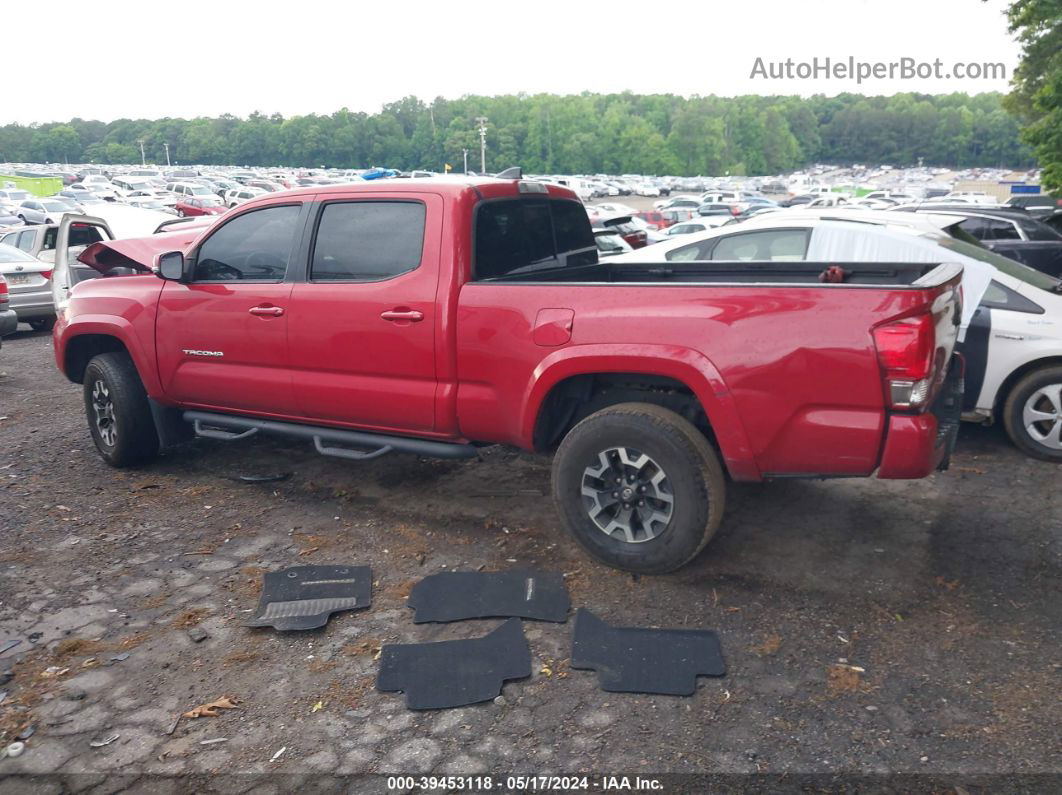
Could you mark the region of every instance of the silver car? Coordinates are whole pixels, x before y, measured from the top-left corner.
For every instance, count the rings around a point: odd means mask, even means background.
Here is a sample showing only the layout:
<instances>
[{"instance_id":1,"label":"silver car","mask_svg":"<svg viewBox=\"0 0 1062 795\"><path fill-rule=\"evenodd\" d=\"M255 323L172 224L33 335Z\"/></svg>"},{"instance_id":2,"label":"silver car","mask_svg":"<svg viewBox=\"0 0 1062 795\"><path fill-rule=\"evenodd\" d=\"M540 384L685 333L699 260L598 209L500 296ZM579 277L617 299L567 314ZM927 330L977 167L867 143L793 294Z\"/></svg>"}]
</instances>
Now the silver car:
<instances>
[{"instance_id":1,"label":"silver car","mask_svg":"<svg viewBox=\"0 0 1062 795\"><path fill-rule=\"evenodd\" d=\"M66 213L81 213L81 209L75 204L64 199L49 197L49 198L24 200L18 207L18 217L26 224L49 224L58 223Z\"/></svg>"},{"instance_id":2,"label":"silver car","mask_svg":"<svg viewBox=\"0 0 1062 795\"><path fill-rule=\"evenodd\" d=\"M18 322L26 322L37 331L50 329L55 323L55 310L50 280L53 266L37 259L31 255L15 247L0 243L0 274L6 281L8 286L9 308L15 311Z\"/></svg>"}]
</instances>

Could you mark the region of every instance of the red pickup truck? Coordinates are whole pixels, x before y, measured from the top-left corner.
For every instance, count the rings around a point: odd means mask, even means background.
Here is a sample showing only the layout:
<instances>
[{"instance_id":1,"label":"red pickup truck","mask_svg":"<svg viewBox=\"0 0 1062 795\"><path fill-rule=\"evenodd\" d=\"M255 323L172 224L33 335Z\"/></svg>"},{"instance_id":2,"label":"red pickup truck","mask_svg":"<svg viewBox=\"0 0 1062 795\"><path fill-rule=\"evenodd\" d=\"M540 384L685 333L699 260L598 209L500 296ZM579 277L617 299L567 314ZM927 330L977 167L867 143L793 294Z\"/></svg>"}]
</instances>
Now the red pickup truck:
<instances>
[{"instance_id":1,"label":"red pickup truck","mask_svg":"<svg viewBox=\"0 0 1062 795\"><path fill-rule=\"evenodd\" d=\"M962 377L952 355L960 314L959 265L783 262L600 263L586 211L569 190L520 179L440 178L310 188L270 194L244 204L206 228L132 240L93 243L78 254L57 251L60 316L54 331L56 363L71 381L82 384L89 429L102 457L113 466L132 465L193 434L230 440L262 432L312 441L322 454L364 460L393 450L428 456L473 457L479 445L499 443L554 454L553 498L566 526L591 555L612 566L648 574L672 570L691 560L711 538L723 516L726 481L792 477L920 478L946 465L957 427ZM62 268L67 263L104 273L112 278L70 278ZM80 216L67 226L104 223Z\"/></svg>"}]
</instances>

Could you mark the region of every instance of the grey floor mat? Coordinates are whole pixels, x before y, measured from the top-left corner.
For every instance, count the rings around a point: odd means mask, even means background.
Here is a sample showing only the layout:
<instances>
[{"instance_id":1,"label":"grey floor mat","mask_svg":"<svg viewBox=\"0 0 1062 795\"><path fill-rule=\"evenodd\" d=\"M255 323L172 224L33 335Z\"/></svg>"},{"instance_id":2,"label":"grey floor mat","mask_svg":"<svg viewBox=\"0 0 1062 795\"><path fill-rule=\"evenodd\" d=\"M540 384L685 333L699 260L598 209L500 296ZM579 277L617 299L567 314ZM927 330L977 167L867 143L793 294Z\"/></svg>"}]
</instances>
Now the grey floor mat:
<instances>
[{"instance_id":1,"label":"grey floor mat","mask_svg":"<svg viewBox=\"0 0 1062 795\"><path fill-rule=\"evenodd\" d=\"M531 658L520 620L512 618L484 637L466 640L455 640L421 644L385 645L381 651L376 689L387 692L404 691L408 709L420 710L456 707L489 700L499 695L505 680L527 678L531 673Z\"/></svg>"},{"instance_id":2,"label":"grey floor mat","mask_svg":"<svg viewBox=\"0 0 1062 795\"><path fill-rule=\"evenodd\" d=\"M304 630L323 627L334 612L368 607L371 603L372 588L371 569L366 566L297 566L265 574L262 593L253 619L244 625L251 627L272 626L278 630Z\"/></svg>"},{"instance_id":3,"label":"grey floor mat","mask_svg":"<svg viewBox=\"0 0 1062 795\"><path fill-rule=\"evenodd\" d=\"M476 618L505 617L517 617L562 623L566 621L571 606L563 576L558 572L519 569L499 572L442 572L425 577L414 586L406 604L415 610L414 623L445 622Z\"/></svg>"},{"instance_id":4,"label":"grey floor mat","mask_svg":"<svg viewBox=\"0 0 1062 795\"><path fill-rule=\"evenodd\" d=\"M597 671L600 687L605 691L676 695L691 695L695 692L697 675L724 676L726 669L717 635L712 630L657 629L610 626L588 610L580 608L575 615L571 667L575 669L593 669Z\"/></svg>"}]
</instances>

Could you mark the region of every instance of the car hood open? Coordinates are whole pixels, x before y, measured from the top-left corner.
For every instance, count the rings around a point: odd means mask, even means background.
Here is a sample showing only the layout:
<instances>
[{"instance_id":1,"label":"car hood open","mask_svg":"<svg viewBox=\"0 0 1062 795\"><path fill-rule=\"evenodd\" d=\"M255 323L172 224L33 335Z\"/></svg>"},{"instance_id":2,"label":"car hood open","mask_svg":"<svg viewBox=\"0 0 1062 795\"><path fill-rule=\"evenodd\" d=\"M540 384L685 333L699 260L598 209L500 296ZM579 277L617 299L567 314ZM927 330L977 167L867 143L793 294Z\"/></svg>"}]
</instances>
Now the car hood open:
<instances>
[{"instance_id":1,"label":"car hood open","mask_svg":"<svg viewBox=\"0 0 1062 795\"><path fill-rule=\"evenodd\" d=\"M108 273L118 268L129 268L139 272L149 273L154 271L155 258L162 253L179 250L186 253L196 237L186 232L175 232L153 235L149 237L95 242L86 247L76 258L79 262L103 274Z\"/></svg>"}]
</instances>

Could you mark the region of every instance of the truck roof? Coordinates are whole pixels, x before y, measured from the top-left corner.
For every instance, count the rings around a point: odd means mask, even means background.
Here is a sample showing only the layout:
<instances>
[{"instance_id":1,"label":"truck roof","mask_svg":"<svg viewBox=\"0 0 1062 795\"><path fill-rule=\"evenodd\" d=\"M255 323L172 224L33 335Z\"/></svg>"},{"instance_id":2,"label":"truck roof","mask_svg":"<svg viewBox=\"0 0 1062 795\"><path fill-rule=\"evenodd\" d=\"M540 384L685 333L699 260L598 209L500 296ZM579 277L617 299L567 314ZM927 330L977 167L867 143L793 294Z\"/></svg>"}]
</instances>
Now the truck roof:
<instances>
[{"instance_id":1,"label":"truck roof","mask_svg":"<svg viewBox=\"0 0 1062 795\"><path fill-rule=\"evenodd\" d=\"M266 195L272 197L280 194L303 197L312 195L357 192L378 192L385 191L391 193L422 192L426 189L455 198L472 189L485 198L524 194L528 196L547 195L557 198L568 198L578 200L575 193L564 187L535 181L461 175L446 175L426 178L392 179L344 184L307 186ZM521 190L520 184L537 186L531 191Z\"/></svg>"}]
</instances>

